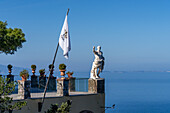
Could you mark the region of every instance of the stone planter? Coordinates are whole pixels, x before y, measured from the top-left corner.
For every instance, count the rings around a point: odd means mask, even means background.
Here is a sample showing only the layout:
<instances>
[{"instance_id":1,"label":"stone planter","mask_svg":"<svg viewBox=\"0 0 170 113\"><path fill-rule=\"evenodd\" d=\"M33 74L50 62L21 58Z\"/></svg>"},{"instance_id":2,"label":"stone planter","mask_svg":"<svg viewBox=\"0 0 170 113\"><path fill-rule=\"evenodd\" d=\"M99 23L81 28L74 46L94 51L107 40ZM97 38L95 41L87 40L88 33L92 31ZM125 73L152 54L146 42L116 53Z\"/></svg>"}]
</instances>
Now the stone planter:
<instances>
[{"instance_id":1,"label":"stone planter","mask_svg":"<svg viewBox=\"0 0 170 113\"><path fill-rule=\"evenodd\" d=\"M22 81L26 81L29 77L29 72L28 71L24 69L24 71L23 69L20 73L20 77L22 78Z\"/></svg>"},{"instance_id":2,"label":"stone planter","mask_svg":"<svg viewBox=\"0 0 170 113\"><path fill-rule=\"evenodd\" d=\"M58 70L62 73L60 73L62 79L63 78L65 77L65 71L67 70Z\"/></svg>"},{"instance_id":3,"label":"stone planter","mask_svg":"<svg viewBox=\"0 0 170 113\"><path fill-rule=\"evenodd\" d=\"M39 87L40 89L44 89L46 85L46 77L42 76L40 76L39 79Z\"/></svg>"},{"instance_id":4,"label":"stone planter","mask_svg":"<svg viewBox=\"0 0 170 113\"><path fill-rule=\"evenodd\" d=\"M26 81L27 79L28 78L24 75L20 78L22 78L22 81Z\"/></svg>"},{"instance_id":5,"label":"stone planter","mask_svg":"<svg viewBox=\"0 0 170 113\"><path fill-rule=\"evenodd\" d=\"M31 78L31 87L33 88L37 88L38 86L38 77L34 75L32 75Z\"/></svg>"},{"instance_id":6,"label":"stone planter","mask_svg":"<svg viewBox=\"0 0 170 113\"><path fill-rule=\"evenodd\" d=\"M9 75L12 73L12 69L8 69Z\"/></svg>"},{"instance_id":7,"label":"stone planter","mask_svg":"<svg viewBox=\"0 0 170 113\"><path fill-rule=\"evenodd\" d=\"M72 78L72 74L68 73L67 76L68 74L68 78Z\"/></svg>"},{"instance_id":8,"label":"stone planter","mask_svg":"<svg viewBox=\"0 0 170 113\"><path fill-rule=\"evenodd\" d=\"M48 86L48 90L52 91L56 91L56 77L50 77Z\"/></svg>"},{"instance_id":9,"label":"stone planter","mask_svg":"<svg viewBox=\"0 0 170 113\"><path fill-rule=\"evenodd\" d=\"M32 72L34 76L35 74L35 69L32 69Z\"/></svg>"}]
</instances>

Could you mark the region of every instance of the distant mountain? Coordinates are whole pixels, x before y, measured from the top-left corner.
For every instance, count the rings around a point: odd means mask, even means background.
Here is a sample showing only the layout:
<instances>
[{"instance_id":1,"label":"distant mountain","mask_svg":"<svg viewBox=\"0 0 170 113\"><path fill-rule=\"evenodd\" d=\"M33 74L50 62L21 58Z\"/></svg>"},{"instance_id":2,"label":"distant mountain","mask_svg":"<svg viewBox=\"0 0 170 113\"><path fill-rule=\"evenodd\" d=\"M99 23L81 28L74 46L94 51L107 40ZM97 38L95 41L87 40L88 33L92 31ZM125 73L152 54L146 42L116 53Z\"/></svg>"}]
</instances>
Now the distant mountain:
<instances>
[{"instance_id":1,"label":"distant mountain","mask_svg":"<svg viewBox=\"0 0 170 113\"><path fill-rule=\"evenodd\" d=\"M21 67L17 67L13 66L12 70L12 74L15 75L19 75L20 71L23 71L21 70L25 69L29 71L29 73L31 73L31 69ZM4 65L0 64L0 74L3 75L7 75L8 74L8 70L7 65Z\"/></svg>"}]
</instances>

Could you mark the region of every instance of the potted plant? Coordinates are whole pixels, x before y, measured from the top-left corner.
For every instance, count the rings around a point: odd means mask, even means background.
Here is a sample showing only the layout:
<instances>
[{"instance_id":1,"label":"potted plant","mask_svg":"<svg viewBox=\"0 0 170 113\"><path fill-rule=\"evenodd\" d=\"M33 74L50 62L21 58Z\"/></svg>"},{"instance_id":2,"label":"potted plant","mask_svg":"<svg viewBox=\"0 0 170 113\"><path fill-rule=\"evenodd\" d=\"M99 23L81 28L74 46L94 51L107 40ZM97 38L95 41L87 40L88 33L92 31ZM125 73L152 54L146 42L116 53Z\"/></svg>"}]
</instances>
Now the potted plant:
<instances>
[{"instance_id":1,"label":"potted plant","mask_svg":"<svg viewBox=\"0 0 170 113\"><path fill-rule=\"evenodd\" d=\"M22 81L26 81L29 76L29 72L28 71L24 69L24 70L20 72L20 76L22 77Z\"/></svg>"},{"instance_id":2,"label":"potted plant","mask_svg":"<svg viewBox=\"0 0 170 113\"><path fill-rule=\"evenodd\" d=\"M41 77L42 77L46 76L44 75L45 73L45 69L40 69L39 72Z\"/></svg>"},{"instance_id":3,"label":"potted plant","mask_svg":"<svg viewBox=\"0 0 170 113\"><path fill-rule=\"evenodd\" d=\"M66 74L67 74L69 79L70 77L71 79L73 72L68 71Z\"/></svg>"},{"instance_id":4,"label":"potted plant","mask_svg":"<svg viewBox=\"0 0 170 113\"><path fill-rule=\"evenodd\" d=\"M7 66L9 73L7 76L8 80L9 79L8 83L12 82L13 80L14 82L14 75L10 74L12 73L12 67L14 67L10 64Z\"/></svg>"},{"instance_id":5,"label":"potted plant","mask_svg":"<svg viewBox=\"0 0 170 113\"><path fill-rule=\"evenodd\" d=\"M51 77L53 77L54 65L50 64L49 66L49 70L51 75ZM51 71L51 69L52 69L52 70Z\"/></svg>"},{"instance_id":6,"label":"potted plant","mask_svg":"<svg viewBox=\"0 0 170 113\"><path fill-rule=\"evenodd\" d=\"M59 67L59 69L61 73L60 75L64 77L66 69L66 65L64 64L60 64Z\"/></svg>"},{"instance_id":7,"label":"potted plant","mask_svg":"<svg viewBox=\"0 0 170 113\"><path fill-rule=\"evenodd\" d=\"M53 70L54 66L55 65L50 64L49 67L49 71L52 67Z\"/></svg>"},{"instance_id":8,"label":"potted plant","mask_svg":"<svg viewBox=\"0 0 170 113\"><path fill-rule=\"evenodd\" d=\"M9 74L11 74L12 68L13 67L10 63L7 67L8 67Z\"/></svg>"},{"instance_id":9,"label":"potted plant","mask_svg":"<svg viewBox=\"0 0 170 113\"><path fill-rule=\"evenodd\" d=\"M35 75L36 65L31 65L33 75Z\"/></svg>"},{"instance_id":10,"label":"potted plant","mask_svg":"<svg viewBox=\"0 0 170 113\"><path fill-rule=\"evenodd\" d=\"M38 82L37 78L39 77L35 76L36 65L31 65L31 67L33 75L31 77L31 87L34 88L38 86Z\"/></svg>"}]
</instances>

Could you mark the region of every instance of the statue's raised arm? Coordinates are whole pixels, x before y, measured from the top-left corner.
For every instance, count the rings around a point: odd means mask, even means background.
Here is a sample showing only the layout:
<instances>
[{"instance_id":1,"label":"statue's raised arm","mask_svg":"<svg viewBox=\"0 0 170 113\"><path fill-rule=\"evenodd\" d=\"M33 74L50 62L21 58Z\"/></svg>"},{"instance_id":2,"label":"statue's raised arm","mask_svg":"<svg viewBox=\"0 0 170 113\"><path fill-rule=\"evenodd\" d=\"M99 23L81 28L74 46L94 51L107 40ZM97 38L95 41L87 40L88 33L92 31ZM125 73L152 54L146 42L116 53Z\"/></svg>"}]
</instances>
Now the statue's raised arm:
<instances>
[{"instance_id":1,"label":"statue's raised arm","mask_svg":"<svg viewBox=\"0 0 170 113\"><path fill-rule=\"evenodd\" d=\"M101 78L99 77L100 71L101 73L104 67L104 62L103 51L102 53L101 48L102 47L98 46L96 52L95 49L95 45L93 48L93 52L95 56L95 57L92 67L91 71L90 78L96 79L97 78Z\"/></svg>"},{"instance_id":2,"label":"statue's raised arm","mask_svg":"<svg viewBox=\"0 0 170 113\"><path fill-rule=\"evenodd\" d=\"M96 54L95 47L94 45L93 48L93 53Z\"/></svg>"}]
</instances>

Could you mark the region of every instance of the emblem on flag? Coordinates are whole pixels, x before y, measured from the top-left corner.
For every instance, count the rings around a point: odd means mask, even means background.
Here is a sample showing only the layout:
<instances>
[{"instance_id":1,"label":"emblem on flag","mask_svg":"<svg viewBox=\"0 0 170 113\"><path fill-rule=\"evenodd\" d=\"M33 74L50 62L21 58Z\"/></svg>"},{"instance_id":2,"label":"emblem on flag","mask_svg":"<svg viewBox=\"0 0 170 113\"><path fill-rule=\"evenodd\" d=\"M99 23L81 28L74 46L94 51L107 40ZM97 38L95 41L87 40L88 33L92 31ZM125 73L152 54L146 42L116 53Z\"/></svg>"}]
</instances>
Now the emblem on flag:
<instances>
[{"instance_id":1,"label":"emblem on flag","mask_svg":"<svg viewBox=\"0 0 170 113\"><path fill-rule=\"evenodd\" d=\"M71 49L70 39L68 25L67 19L67 15L66 15L64 23L60 34L59 40L59 44L63 51L63 54L66 59L68 59L68 53Z\"/></svg>"}]
</instances>

